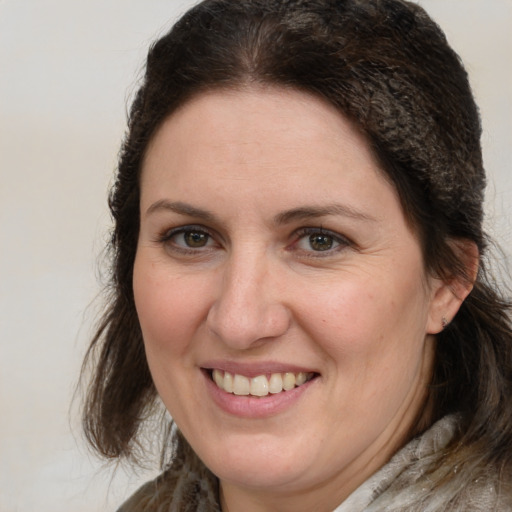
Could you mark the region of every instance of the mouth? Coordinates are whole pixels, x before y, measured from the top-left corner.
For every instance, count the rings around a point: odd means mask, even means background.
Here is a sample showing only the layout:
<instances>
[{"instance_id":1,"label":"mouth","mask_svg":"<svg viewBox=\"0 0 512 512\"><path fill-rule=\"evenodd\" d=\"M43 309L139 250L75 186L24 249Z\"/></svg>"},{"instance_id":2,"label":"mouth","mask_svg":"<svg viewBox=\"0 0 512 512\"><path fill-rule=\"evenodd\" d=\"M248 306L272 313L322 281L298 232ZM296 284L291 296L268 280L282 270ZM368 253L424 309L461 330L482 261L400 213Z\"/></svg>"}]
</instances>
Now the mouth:
<instances>
[{"instance_id":1,"label":"mouth","mask_svg":"<svg viewBox=\"0 0 512 512\"><path fill-rule=\"evenodd\" d=\"M319 376L319 374L312 372L291 372L275 373L258 375L254 377L248 377L242 374L232 373L218 369L205 369L210 379L214 382L217 387L225 392L239 396L264 397L270 395L275 395L289 391L301 386Z\"/></svg>"}]
</instances>

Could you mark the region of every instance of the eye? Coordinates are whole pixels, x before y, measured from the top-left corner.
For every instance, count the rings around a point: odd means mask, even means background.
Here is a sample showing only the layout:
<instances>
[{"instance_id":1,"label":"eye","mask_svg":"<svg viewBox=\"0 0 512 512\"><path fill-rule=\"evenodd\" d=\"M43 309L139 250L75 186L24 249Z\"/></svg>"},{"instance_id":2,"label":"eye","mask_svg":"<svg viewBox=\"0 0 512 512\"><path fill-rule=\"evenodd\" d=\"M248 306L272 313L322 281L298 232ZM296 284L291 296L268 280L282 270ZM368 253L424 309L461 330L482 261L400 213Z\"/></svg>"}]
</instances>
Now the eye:
<instances>
[{"instance_id":1,"label":"eye","mask_svg":"<svg viewBox=\"0 0 512 512\"><path fill-rule=\"evenodd\" d=\"M185 231L175 238L182 238L183 242L187 247L194 248L198 248L207 246L210 239L209 235L206 233L198 231Z\"/></svg>"},{"instance_id":2,"label":"eye","mask_svg":"<svg viewBox=\"0 0 512 512\"><path fill-rule=\"evenodd\" d=\"M303 228L297 232L296 231L297 240L293 245L293 249L304 252L327 253L331 253L350 245L350 242L342 236L336 233L320 228Z\"/></svg>"},{"instance_id":3,"label":"eye","mask_svg":"<svg viewBox=\"0 0 512 512\"><path fill-rule=\"evenodd\" d=\"M307 242L312 249L316 251L324 251L332 249L336 243L334 239L331 235L320 233L316 234L312 234L307 238Z\"/></svg>"},{"instance_id":4,"label":"eye","mask_svg":"<svg viewBox=\"0 0 512 512\"><path fill-rule=\"evenodd\" d=\"M208 232L202 228L193 226L184 226L165 232L159 239L160 242L165 244L168 249L188 252L208 248L216 245L214 240Z\"/></svg>"}]
</instances>

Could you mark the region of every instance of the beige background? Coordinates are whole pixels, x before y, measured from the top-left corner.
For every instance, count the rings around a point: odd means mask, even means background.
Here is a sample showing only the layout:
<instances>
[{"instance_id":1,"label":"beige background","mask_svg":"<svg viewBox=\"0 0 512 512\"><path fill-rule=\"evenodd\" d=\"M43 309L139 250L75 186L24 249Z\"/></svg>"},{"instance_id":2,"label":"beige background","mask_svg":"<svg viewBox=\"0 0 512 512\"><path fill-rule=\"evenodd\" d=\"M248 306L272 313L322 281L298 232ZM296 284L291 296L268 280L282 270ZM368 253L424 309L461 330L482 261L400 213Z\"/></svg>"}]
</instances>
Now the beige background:
<instances>
[{"instance_id":1,"label":"beige background","mask_svg":"<svg viewBox=\"0 0 512 512\"><path fill-rule=\"evenodd\" d=\"M134 91L148 43L191 3L184 0L0 0L0 477L0 512L72 512L111 511L148 475L130 475L105 469L86 451L77 426L76 414L68 409L95 312L90 305L98 291L97 262L107 231L106 190L112 179L118 147L124 131L126 102ZM512 120L512 0L424 0L420 2L437 19L468 68L483 118L485 159L490 176L488 195L488 225L501 239L507 253L512 254Z\"/></svg>"}]
</instances>

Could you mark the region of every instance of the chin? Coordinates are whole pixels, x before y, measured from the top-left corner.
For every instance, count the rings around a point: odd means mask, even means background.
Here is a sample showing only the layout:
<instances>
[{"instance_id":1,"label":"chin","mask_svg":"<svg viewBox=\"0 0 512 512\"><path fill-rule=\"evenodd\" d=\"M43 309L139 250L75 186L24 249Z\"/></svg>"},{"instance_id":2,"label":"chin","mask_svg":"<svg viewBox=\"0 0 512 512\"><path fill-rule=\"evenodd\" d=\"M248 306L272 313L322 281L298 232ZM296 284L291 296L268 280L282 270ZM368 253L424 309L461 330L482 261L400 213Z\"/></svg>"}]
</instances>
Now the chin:
<instances>
[{"instance_id":1,"label":"chin","mask_svg":"<svg viewBox=\"0 0 512 512\"><path fill-rule=\"evenodd\" d=\"M274 464L271 460L263 464L258 460L249 460L239 463L231 463L229 466L224 464L216 470L211 471L218 477L221 482L232 485L237 487L270 492L274 490L279 493L299 490L303 488L305 483L304 481L305 471L304 467L293 461Z\"/></svg>"},{"instance_id":2,"label":"chin","mask_svg":"<svg viewBox=\"0 0 512 512\"><path fill-rule=\"evenodd\" d=\"M288 443L281 437L271 439L267 436L257 436L251 435L249 439L243 439L238 437L230 442L224 441L213 453L210 449L204 454L198 453L206 465L221 481L241 487L270 490L274 488L281 490L291 489L304 480L304 476L309 473L308 454L298 441Z\"/></svg>"}]
</instances>

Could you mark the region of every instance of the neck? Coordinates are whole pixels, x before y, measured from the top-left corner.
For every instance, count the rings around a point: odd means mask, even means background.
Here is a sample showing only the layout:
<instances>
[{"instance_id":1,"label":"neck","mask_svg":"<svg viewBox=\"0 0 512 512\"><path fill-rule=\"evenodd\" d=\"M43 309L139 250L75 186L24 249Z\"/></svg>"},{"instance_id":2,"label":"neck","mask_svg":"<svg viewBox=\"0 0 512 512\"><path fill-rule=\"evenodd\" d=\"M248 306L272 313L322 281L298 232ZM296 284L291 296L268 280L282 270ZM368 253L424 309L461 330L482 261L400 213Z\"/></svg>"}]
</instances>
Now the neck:
<instances>
[{"instance_id":1,"label":"neck","mask_svg":"<svg viewBox=\"0 0 512 512\"><path fill-rule=\"evenodd\" d=\"M311 489L291 492L287 494L282 492L274 494L268 492L262 493L255 490L241 489L221 482L220 491L220 499L222 512L332 512L347 497L340 494L338 489L333 489L333 492L327 492L322 485L322 490L318 489L318 493Z\"/></svg>"}]
</instances>

